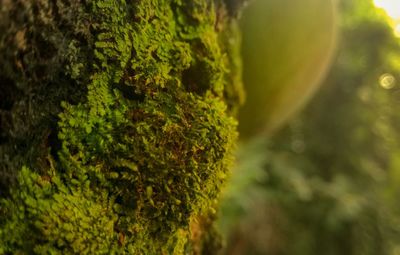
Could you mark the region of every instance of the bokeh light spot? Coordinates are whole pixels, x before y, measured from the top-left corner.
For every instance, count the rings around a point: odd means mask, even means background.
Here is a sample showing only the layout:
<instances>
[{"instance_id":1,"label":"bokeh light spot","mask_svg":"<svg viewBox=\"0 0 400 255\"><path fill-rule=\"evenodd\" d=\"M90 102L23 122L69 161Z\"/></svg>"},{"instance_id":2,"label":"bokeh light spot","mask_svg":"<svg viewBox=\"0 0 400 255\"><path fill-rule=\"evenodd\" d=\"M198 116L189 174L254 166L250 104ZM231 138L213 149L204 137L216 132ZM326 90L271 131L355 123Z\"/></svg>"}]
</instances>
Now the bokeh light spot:
<instances>
[{"instance_id":1,"label":"bokeh light spot","mask_svg":"<svg viewBox=\"0 0 400 255\"><path fill-rule=\"evenodd\" d=\"M379 79L379 83L382 88L386 89L390 89L394 87L396 83L396 80L394 76L390 74L386 73L382 75L381 76Z\"/></svg>"}]
</instances>

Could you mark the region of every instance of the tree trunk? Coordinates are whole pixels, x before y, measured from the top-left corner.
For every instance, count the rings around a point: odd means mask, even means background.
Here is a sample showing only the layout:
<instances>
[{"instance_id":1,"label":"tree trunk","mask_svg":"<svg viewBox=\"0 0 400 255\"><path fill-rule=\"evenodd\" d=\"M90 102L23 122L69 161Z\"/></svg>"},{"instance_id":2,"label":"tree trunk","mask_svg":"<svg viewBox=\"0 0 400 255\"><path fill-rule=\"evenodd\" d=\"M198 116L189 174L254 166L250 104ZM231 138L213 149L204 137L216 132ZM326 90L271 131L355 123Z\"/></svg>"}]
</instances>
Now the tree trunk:
<instances>
[{"instance_id":1,"label":"tree trunk","mask_svg":"<svg viewBox=\"0 0 400 255\"><path fill-rule=\"evenodd\" d=\"M207 227L211 225L219 192L233 161L233 151L237 135L235 113L241 99L240 66L238 58L238 35L235 21L237 1L207 0L101 0L97 1L83 0L0 0L0 254L175 254L202 253L202 243L217 239L208 237Z\"/></svg>"}]
</instances>

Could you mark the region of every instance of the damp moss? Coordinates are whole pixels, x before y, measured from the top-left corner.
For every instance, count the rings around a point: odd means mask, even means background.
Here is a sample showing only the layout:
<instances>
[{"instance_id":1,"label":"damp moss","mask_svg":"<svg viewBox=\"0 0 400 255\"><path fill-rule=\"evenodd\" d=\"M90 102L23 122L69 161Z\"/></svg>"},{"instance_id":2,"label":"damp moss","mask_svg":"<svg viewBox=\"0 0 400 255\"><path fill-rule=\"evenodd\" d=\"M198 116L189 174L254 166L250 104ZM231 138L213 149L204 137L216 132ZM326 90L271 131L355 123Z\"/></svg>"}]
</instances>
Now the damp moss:
<instances>
[{"instance_id":1,"label":"damp moss","mask_svg":"<svg viewBox=\"0 0 400 255\"><path fill-rule=\"evenodd\" d=\"M128 3L122 0L101 0L82 3L76 7L82 18L72 23L85 23L89 28L83 27L74 35L67 37L65 52L53 53L62 55L60 67L73 85L80 85L81 100L69 100L68 94L55 103L59 113L53 119L57 121L55 137L46 140L41 156L46 164L30 164L24 154L16 159L19 165L27 165L17 175L17 183L10 188L10 194L0 201L0 253L73 254L181 254L194 252L191 223L199 218L214 214L219 192L233 162L233 152L237 136L234 109L240 100L240 82L237 78L238 64L234 61L234 46L224 44L232 37L232 17L219 15L225 8L221 1L145 0ZM54 1L51 10L60 12L61 1ZM50 79L49 86L57 86L58 82ZM58 13L58 19L71 17Z\"/></svg>"}]
</instances>

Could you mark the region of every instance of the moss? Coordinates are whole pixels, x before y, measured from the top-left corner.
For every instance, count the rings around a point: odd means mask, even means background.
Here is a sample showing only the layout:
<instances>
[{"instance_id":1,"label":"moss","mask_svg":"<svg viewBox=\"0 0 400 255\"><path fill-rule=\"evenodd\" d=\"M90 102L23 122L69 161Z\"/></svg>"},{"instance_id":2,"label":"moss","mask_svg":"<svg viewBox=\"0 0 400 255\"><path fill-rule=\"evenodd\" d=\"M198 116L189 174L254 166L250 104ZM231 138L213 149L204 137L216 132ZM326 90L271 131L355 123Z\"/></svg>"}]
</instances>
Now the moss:
<instances>
[{"instance_id":1,"label":"moss","mask_svg":"<svg viewBox=\"0 0 400 255\"><path fill-rule=\"evenodd\" d=\"M54 15L48 15L50 21L66 19L71 23L71 28L62 27L63 22L56 23L59 31L71 29L77 33L67 36L64 51L50 52L51 58L61 62L58 67L63 69L65 79L56 79L56 71L47 73L49 88L62 84L61 90L68 91L69 86L79 85L78 93L85 96L77 101L69 93L57 98L47 92L43 94L53 97L56 110L44 112L50 119L45 125L57 120L57 128L47 128L57 136L44 135L46 140L40 158L47 164L30 164L26 152L13 159L12 170L27 164L18 175L17 184L12 186L10 194L1 200L0 219L0 253L21 252L26 253L77 254L181 254L195 252L190 223L199 218L214 214L219 192L232 164L234 147L237 135L234 114L240 91L240 81L233 77L238 69L233 60L231 46L223 46L227 39L232 37L232 20L227 15L219 28L218 12L225 7L219 2L196 0L192 1L170 0L143 0L128 4L124 1L103 0L84 3L72 2L80 18L69 17L63 1L53 1L49 8ZM41 40L54 46L51 35L46 34ZM20 117L13 107L11 114ZM90 24L88 29L81 24ZM58 111L57 119L53 111ZM7 74L14 81L13 75Z\"/></svg>"},{"instance_id":2,"label":"moss","mask_svg":"<svg viewBox=\"0 0 400 255\"><path fill-rule=\"evenodd\" d=\"M116 215L112 213L110 201L106 193L96 195L90 188L87 180L85 185L80 188L68 186L55 175L47 179L34 173L27 168L23 168L20 174L18 190L13 191L12 199L2 201L3 213L7 217L0 231L1 241L0 251L17 253L54 254L61 253L66 254L91 254L95 253L108 254L110 248L118 246L118 240L113 231L113 225Z\"/></svg>"},{"instance_id":3,"label":"moss","mask_svg":"<svg viewBox=\"0 0 400 255\"><path fill-rule=\"evenodd\" d=\"M60 101L67 101L74 104L83 101L87 92L86 84L89 79L90 54L93 36L90 32L90 16L77 0L67 2L58 0L54 1L43 0L33 1L3 1L0 5L0 60L0 79L1 85L0 102L8 102L0 105L0 196L8 196L9 187L14 185L20 168L25 165L45 173L49 166L47 156L51 142L54 151L57 147L54 140L57 136L57 115L61 110ZM69 66L77 62L85 63L81 77L73 77Z\"/></svg>"}]
</instances>

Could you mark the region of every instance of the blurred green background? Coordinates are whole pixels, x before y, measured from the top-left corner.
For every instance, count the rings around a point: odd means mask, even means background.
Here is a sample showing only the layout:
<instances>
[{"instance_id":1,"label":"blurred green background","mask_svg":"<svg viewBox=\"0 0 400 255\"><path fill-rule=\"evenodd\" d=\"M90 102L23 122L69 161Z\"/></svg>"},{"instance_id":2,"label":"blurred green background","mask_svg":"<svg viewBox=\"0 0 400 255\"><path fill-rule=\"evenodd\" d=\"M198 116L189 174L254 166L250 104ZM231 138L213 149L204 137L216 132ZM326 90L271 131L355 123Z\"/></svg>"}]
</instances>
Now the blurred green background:
<instances>
[{"instance_id":1,"label":"blurred green background","mask_svg":"<svg viewBox=\"0 0 400 255\"><path fill-rule=\"evenodd\" d=\"M220 211L218 226L227 239L224 254L312 255L400 255L400 85L400 38L396 36L396 20L386 15L397 12L376 8L372 0L253 0L243 14L242 21L243 45L243 78L247 94L247 102L240 114L241 143L238 150L238 162L230 183L226 189ZM392 8L400 7L400 1L392 0Z\"/></svg>"}]
</instances>

